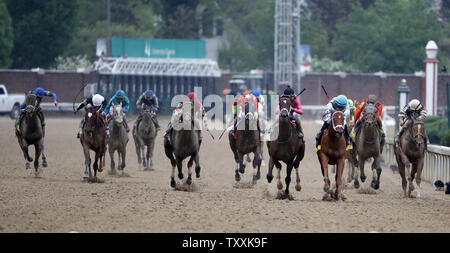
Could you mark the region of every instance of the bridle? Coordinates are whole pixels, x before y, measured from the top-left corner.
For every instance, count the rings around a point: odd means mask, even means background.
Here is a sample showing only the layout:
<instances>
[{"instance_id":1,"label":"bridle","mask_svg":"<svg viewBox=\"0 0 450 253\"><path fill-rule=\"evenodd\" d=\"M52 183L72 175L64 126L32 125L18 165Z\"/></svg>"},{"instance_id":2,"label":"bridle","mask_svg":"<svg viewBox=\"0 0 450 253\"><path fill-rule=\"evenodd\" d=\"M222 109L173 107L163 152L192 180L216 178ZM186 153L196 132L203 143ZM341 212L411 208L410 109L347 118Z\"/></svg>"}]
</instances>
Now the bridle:
<instances>
[{"instance_id":1,"label":"bridle","mask_svg":"<svg viewBox=\"0 0 450 253\"><path fill-rule=\"evenodd\" d=\"M416 119L412 118L411 117L412 123L410 123L411 127L410 131L410 135L415 143L418 145L420 145L424 143L425 137L421 132L420 129L422 126L424 129L424 123L421 121L417 121ZM414 129L416 125L418 129L417 134L414 133ZM419 142L416 140L420 138L423 141Z\"/></svg>"},{"instance_id":2,"label":"bridle","mask_svg":"<svg viewBox=\"0 0 450 253\"><path fill-rule=\"evenodd\" d=\"M336 111L332 114L331 118L332 126L334 131L337 132L339 132L335 129L339 128L342 128L344 131L345 125L345 120L346 122L344 115L342 111ZM337 114L341 114L344 119L344 120L343 124L337 125L335 124L334 119L334 115Z\"/></svg>"},{"instance_id":3,"label":"bridle","mask_svg":"<svg viewBox=\"0 0 450 253\"><path fill-rule=\"evenodd\" d=\"M287 97L282 96L280 99L280 117L286 117L288 116L283 116L282 112L286 112L286 115L289 115L291 106L291 102L289 98ZM288 108L284 107L282 109L281 105L281 102L283 102L283 104L289 103L289 107Z\"/></svg>"}]
</instances>

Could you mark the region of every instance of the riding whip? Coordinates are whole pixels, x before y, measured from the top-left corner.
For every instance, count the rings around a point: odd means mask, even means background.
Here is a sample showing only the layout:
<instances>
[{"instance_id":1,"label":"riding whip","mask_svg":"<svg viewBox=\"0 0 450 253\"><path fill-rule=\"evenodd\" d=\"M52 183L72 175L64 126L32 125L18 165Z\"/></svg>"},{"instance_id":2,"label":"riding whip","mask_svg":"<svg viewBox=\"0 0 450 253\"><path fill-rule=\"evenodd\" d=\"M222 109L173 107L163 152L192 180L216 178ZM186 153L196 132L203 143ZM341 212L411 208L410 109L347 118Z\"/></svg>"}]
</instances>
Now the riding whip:
<instances>
[{"instance_id":1,"label":"riding whip","mask_svg":"<svg viewBox=\"0 0 450 253\"><path fill-rule=\"evenodd\" d=\"M328 99L328 100L332 100L331 99L325 89L323 85L321 85L322 88Z\"/></svg>"},{"instance_id":2,"label":"riding whip","mask_svg":"<svg viewBox=\"0 0 450 253\"><path fill-rule=\"evenodd\" d=\"M215 140L214 136L212 134L209 130L210 129L206 129L206 130L211 136L213 140Z\"/></svg>"},{"instance_id":3,"label":"riding whip","mask_svg":"<svg viewBox=\"0 0 450 253\"><path fill-rule=\"evenodd\" d=\"M73 110L75 110L75 103L78 96L81 92L83 90L85 90L83 89L87 86L87 82L79 91L76 96L73 102Z\"/></svg>"},{"instance_id":4,"label":"riding whip","mask_svg":"<svg viewBox=\"0 0 450 253\"><path fill-rule=\"evenodd\" d=\"M301 92L298 94L296 95L299 96L307 89L305 88L303 88Z\"/></svg>"}]
</instances>

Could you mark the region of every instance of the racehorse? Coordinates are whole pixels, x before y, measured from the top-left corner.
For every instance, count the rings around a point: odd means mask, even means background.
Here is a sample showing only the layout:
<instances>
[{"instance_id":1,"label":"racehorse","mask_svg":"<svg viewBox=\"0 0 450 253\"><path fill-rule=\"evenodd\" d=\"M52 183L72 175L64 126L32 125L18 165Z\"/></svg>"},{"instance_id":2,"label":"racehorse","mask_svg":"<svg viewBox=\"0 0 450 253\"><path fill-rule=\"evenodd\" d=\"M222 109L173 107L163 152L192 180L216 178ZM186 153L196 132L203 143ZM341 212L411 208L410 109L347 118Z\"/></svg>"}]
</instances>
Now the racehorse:
<instances>
[{"instance_id":1,"label":"racehorse","mask_svg":"<svg viewBox=\"0 0 450 253\"><path fill-rule=\"evenodd\" d=\"M28 148L29 145L34 145L35 149L35 158L34 160L35 176L39 176L40 173L39 168L39 158L42 153L43 166L47 168L47 164L45 156L43 152L44 150L44 146L43 142L44 136L42 128L41 121L38 115L37 98L35 94L28 94L25 101L26 107L24 110L24 115L22 119L19 124L20 133L16 131L16 135L18 139L19 144L24 154L24 157L26 161L26 169L31 169L29 162L33 162L33 158L29 157Z\"/></svg>"},{"instance_id":2,"label":"racehorse","mask_svg":"<svg viewBox=\"0 0 450 253\"><path fill-rule=\"evenodd\" d=\"M85 159L85 168L84 178L89 180L87 182L101 182L97 177L97 170L101 173L105 164L105 155L107 147L106 144L106 124L102 116L91 106L89 105L85 107L85 117L81 135L80 142L83 148ZM94 176L92 176L91 167L90 150L93 150L95 153L95 161L93 165L94 172ZM99 164L99 159L100 161L100 167Z\"/></svg>"},{"instance_id":3,"label":"racehorse","mask_svg":"<svg viewBox=\"0 0 450 253\"><path fill-rule=\"evenodd\" d=\"M112 110L112 117L109 123L109 127L111 131L109 140L108 145L109 153L111 161L111 168L110 173L111 175L116 174L115 167L114 154L116 150L118 154L119 160L118 170L123 172L126 165L125 163L126 157L126 147L129 139L124 125L123 124L124 117L123 116L123 109L121 104L113 105Z\"/></svg>"},{"instance_id":4,"label":"racehorse","mask_svg":"<svg viewBox=\"0 0 450 253\"><path fill-rule=\"evenodd\" d=\"M138 159L138 164L142 164L145 170L153 170L153 155L154 145L157 134L156 128L153 119L156 115L151 108L143 108L142 113L142 119L136 127L136 129L133 133L133 136L136 148L136 151ZM147 145L147 152L145 152L145 148Z\"/></svg>"},{"instance_id":5,"label":"racehorse","mask_svg":"<svg viewBox=\"0 0 450 253\"><path fill-rule=\"evenodd\" d=\"M240 176L239 172L243 174L245 170L245 165L243 162L245 154L254 153L253 166L254 170L252 182L254 185L260 178L260 170L262 158L262 153L260 136L258 124L259 124L258 118L256 114L255 115L256 110L254 103L248 102L250 101L245 101L244 106L244 119L239 122L236 126L236 138L231 131L228 134L230 147L234 155L234 158L237 165L235 172L235 180L240 182ZM247 156L248 160L250 158Z\"/></svg>"},{"instance_id":6,"label":"racehorse","mask_svg":"<svg viewBox=\"0 0 450 253\"><path fill-rule=\"evenodd\" d=\"M274 140L268 141L267 145L270 158L269 162L267 178L269 184L273 178L272 172L275 164L278 171L277 176L278 183L277 184L277 188L281 191L283 187L281 180L280 174L282 166L280 161L283 161L286 165L286 176L285 180L286 186L284 193L281 193L281 198L293 199L289 192L289 186L291 179L291 173L293 166L296 170L296 184L295 188L297 191L301 191L300 179L298 170L300 161L303 159L305 150L305 145L304 141L298 138L298 134L294 123L289 119L289 115L291 107L291 101L289 98L281 96L279 100L280 114L278 121L278 130L274 129L278 132L278 137Z\"/></svg>"},{"instance_id":7,"label":"racehorse","mask_svg":"<svg viewBox=\"0 0 450 253\"><path fill-rule=\"evenodd\" d=\"M405 130L399 139L398 135L394 140L395 146L394 151L398 166L400 175L402 179L402 186L405 197L411 197L411 193L414 189L413 179L416 178L416 184L420 190L421 177L424 161L425 151L427 147L427 141L424 124L424 119L423 115L416 118L414 114L406 123ZM405 170L406 172L409 183L408 194L406 191L407 181L405 175ZM418 189L416 198L420 198L420 192ZM410 172L410 166L412 163L412 168Z\"/></svg>"},{"instance_id":8,"label":"racehorse","mask_svg":"<svg viewBox=\"0 0 450 253\"><path fill-rule=\"evenodd\" d=\"M380 182L380 178L382 170L380 165L381 159L381 134L379 130L378 130L376 118L378 112L375 106L371 104L367 104L364 109L362 116L362 120L360 128L356 134L356 149L359 162L360 176L361 181L365 182L366 178L364 170L365 161L370 158L373 158L372 166L372 178L371 187L374 189L379 189ZM354 186L359 185L358 179L355 177Z\"/></svg>"},{"instance_id":9,"label":"racehorse","mask_svg":"<svg viewBox=\"0 0 450 253\"><path fill-rule=\"evenodd\" d=\"M345 164L346 154L346 143L344 135L345 119L343 111L331 110L331 115L327 114L325 116L331 117L331 123L326 130L325 129L320 142L321 149L317 153L321 168L322 174L324 177L324 186L323 190L337 200L341 199L345 200L345 197L342 193L342 178ZM335 178L336 184L336 189L334 193L330 190L330 183L328 172L328 164L333 165L337 165L337 169Z\"/></svg>"},{"instance_id":10,"label":"racehorse","mask_svg":"<svg viewBox=\"0 0 450 253\"><path fill-rule=\"evenodd\" d=\"M190 157L187 165L188 167L188 177L186 183L191 186L192 180L192 172L191 170L194 160L196 165L195 168L196 177L199 178L200 174L199 154L200 144L199 138L200 132L199 123L194 112L194 103L190 102L183 102L181 106L182 114L180 121L172 123L173 128L168 137L164 141L165 154L170 159L172 167L171 180L170 185L174 188L176 187L176 183L174 179L175 175L175 165L178 169L178 178L181 180L184 176L182 172L182 162L185 158Z\"/></svg>"}]
</instances>

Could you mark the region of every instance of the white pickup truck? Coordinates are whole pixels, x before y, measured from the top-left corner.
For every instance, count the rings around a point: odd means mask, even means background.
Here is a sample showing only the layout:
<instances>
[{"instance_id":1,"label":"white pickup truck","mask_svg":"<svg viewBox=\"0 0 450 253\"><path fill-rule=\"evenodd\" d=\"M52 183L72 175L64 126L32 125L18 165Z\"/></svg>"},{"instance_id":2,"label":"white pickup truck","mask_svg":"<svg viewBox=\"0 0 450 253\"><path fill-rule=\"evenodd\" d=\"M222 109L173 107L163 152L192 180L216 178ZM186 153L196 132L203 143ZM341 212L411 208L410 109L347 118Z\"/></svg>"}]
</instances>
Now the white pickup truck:
<instances>
[{"instance_id":1,"label":"white pickup truck","mask_svg":"<svg viewBox=\"0 0 450 253\"><path fill-rule=\"evenodd\" d=\"M8 92L5 86L5 85L0 84L0 114L2 115L9 114L11 118L15 119L18 117L20 110L20 104L24 102L25 98L25 94L8 94Z\"/></svg>"}]
</instances>

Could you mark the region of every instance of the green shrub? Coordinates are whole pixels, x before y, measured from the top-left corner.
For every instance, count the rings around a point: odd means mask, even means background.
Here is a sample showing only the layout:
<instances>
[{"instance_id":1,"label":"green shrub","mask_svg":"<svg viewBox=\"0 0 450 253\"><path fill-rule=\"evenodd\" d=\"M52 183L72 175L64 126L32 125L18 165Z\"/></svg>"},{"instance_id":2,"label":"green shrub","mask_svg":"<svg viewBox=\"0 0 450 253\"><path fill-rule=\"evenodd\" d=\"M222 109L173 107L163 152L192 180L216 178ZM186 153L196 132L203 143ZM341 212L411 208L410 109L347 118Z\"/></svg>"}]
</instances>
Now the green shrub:
<instances>
[{"instance_id":1,"label":"green shrub","mask_svg":"<svg viewBox=\"0 0 450 253\"><path fill-rule=\"evenodd\" d=\"M435 116L430 116L426 118L425 123L425 127L427 135L429 139L430 143L440 145L441 141L441 138L447 133L448 127L447 122L447 118Z\"/></svg>"},{"instance_id":2,"label":"green shrub","mask_svg":"<svg viewBox=\"0 0 450 253\"><path fill-rule=\"evenodd\" d=\"M441 138L441 142L439 143L443 146L445 146L450 147L450 130L447 130L446 134Z\"/></svg>"}]
</instances>

